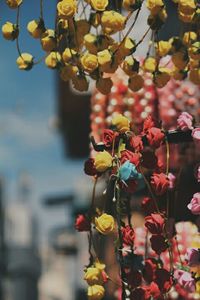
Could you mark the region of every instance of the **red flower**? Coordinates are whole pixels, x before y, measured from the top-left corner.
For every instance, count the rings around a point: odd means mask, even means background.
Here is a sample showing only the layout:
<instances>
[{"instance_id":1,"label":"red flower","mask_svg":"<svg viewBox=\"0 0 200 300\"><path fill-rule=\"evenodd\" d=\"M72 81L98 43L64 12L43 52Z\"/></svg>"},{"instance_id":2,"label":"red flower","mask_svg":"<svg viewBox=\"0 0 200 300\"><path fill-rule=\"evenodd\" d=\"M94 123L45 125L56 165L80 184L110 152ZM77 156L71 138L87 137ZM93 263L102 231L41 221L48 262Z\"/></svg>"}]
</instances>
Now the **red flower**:
<instances>
[{"instance_id":1,"label":"red flower","mask_svg":"<svg viewBox=\"0 0 200 300\"><path fill-rule=\"evenodd\" d=\"M161 129L155 127L151 127L153 128L150 128L147 132L146 136L150 146L154 147L152 148L156 148L160 147L160 146L163 141L165 136L163 132L162 133Z\"/></svg>"},{"instance_id":2,"label":"red flower","mask_svg":"<svg viewBox=\"0 0 200 300\"><path fill-rule=\"evenodd\" d=\"M134 151L141 152L143 149L143 145L142 138L139 136L135 136L130 138L130 143L131 149L136 150Z\"/></svg>"},{"instance_id":3,"label":"red flower","mask_svg":"<svg viewBox=\"0 0 200 300\"><path fill-rule=\"evenodd\" d=\"M148 169L155 169L157 167L158 159L154 152L148 149L149 150L144 150L142 153L142 166Z\"/></svg>"},{"instance_id":4,"label":"red flower","mask_svg":"<svg viewBox=\"0 0 200 300\"><path fill-rule=\"evenodd\" d=\"M159 255L163 252L168 248L168 245L166 241L164 236L159 234L153 234L151 238L150 239L152 249Z\"/></svg>"},{"instance_id":5,"label":"red flower","mask_svg":"<svg viewBox=\"0 0 200 300\"><path fill-rule=\"evenodd\" d=\"M125 184L122 182L120 182L120 187L126 192L131 194L134 193L137 187L137 183L134 179L130 179L126 181L126 184Z\"/></svg>"},{"instance_id":6,"label":"red flower","mask_svg":"<svg viewBox=\"0 0 200 300\"><path fill-rule=\"evenodd\" d=\"M118 135L118 133L113 131L114 130L106 129L103 132L103 142L106 147L107 148L112 149L114 140L115 140Z\"/></svg>"},{"instance_id":7,"label":"red flower","mask_svg":"<svg viewBox=\"0 0 200 300\"><path fill-rule=\"evenodd\" d=\"M127 283L133 288L135 288L141 285L142 281L142 277L141 273L137 270L132 269L128 269L128 271L126 271L126 275Z\"/></svg>"},{"instance_id":8,"label":"red flower","mask_svg":"<svg viewBox=\"0 0 200 300\"><path fill-rule=\"evenodd\" d=\"M156 213L152 214L150 215L152 216L149 216L145 217L145 225L147 229L148 229L150 233L155 234L161 234L163 232L164 224L165 223L164 219L160 214Z\"/></svg>"},{"instance_id":9,"label":"red flower","mask_svg":"<svg viewBox=\"0 0 200 300\"><path fill-rule=\"evenodd\" d=\"M150 282L152 282L154 280L155 276L155 272L157 268L157 264L155 259L151 258L145 260L145 265L143 271L143 276L145 280L145 281Z\"/></svg>"},{"instance_id":10,"label":"red flower","mask_svg":"<svg viewBox=\"0 0 200 300\"><path fill-rule=\"evenodd\" d=\"M75 222L75 229L80 232L89 231L91 226L89 220L83 215L78 215Z\"/></svg>"},{"instance_id":11,"label":"red flower","mask_svg":"<svg viewBox=\"0 0 200 300\"><path fill-rule=\"evenodd\" d=\"M132 153L134 152L127 150L125 150L121 152L121 164L122 164L126 161L128 160L137 167L140 162L140 155L137 153Z\"/></svg>"},{"instance_id":12,"label":"red flower","mask_svg":"<svg viewBox=\"0 0 200 300\"><path fill-rule=\"evenodd\" d=\"M146 215L150 215L152 213L156 211L156 206L154 202L151 198L147 197L146 197L144 198L143 199L141 205L142 209L145 213Z\"/></svg>"},{"instance_id":13,"label":"red flower","mask_svg":"<svg viewBox=\"0 0 200 300\"><path fill-rule=\"evenodd\" d=\"M132 228L128 225L126 226L121 228L122 235L123 241L126 245L132 246L133 245L135 236L134 229Z\"/></svg>"},{"instance_id":14,"label":"red flower","mask_svg":"<svg viewBox=\"0 0 200 300\"><path fill-rule=\"evenodd\" d=\"M146 300L150 299L150 295L147 289L148 288L143 287L143 288L140 287L135 289L131 292L130 299L133 300Z\"/></svg>"},{"instance_id":15,"label":"red flower","mask_svg":"<svg viewBox=\"0 0 200 300\"><path fill-rule=\"evenodd\" d=\"M159 173L154 173L151 177L151 184L156 194L156 195L160 195L164 194L167 190L169 186L169 180L167 176L163 173L157 174Z\"/></svg>"},{"instance_id":16,"label":"red flower","mask_svg":"<svg viewBox=\"0 0 200 300\"><path fill-rule=\"evenodd\" d=\"M162 299L164 298L160 298L161 294L160 290L158 286L155 282L152 282L147 288L150 294L153 298L154 299Z\"/></svg>"},{"instance_id":17,"label":"red flower","mask_svg":"<svg viewBox=\"0 0 200 300\"><path fill-rule=\"evenodd\" d=\"M124 85L122 82L117 85L118 93L119 94L125 94L127 92L128 88L128 86Z\"/></svg>"},{"instance_id":18,"label":"red flower","mask_svg":"<svg viewBox=\"0 0 200 300\"><path fill-rule=\"evenodd\" d=\"M148 116L145 120L143 124L143 132L147 132L150 128L155 127L156 123L155 125L155 122L151 116Z\"/></svg>"},{"instance_id":19,"label":"red flower","mask_svg":"<svg viewBox=\"0 0 200 300\"><path fill-rule=\"evenodd\" d=\"M170 274L166 269L162 268L161 269L157 269L155 273L155 281L157 284L161 292L166 293L171 287L173 283L172 278Z\"/></svg>"},{"instance_id":20,"label":"red flower","mask_svg":"<svg viewBox=\"0 0 200 300\"><path fill-rule=\"evenodd\" d=\"M94 164L94 160L93 158L89 158L86 162L85 160L84 169L85 174L89 175L90 176L94 176L98 174L97 170L96 169Z\"/></svg>"}]
</instances>

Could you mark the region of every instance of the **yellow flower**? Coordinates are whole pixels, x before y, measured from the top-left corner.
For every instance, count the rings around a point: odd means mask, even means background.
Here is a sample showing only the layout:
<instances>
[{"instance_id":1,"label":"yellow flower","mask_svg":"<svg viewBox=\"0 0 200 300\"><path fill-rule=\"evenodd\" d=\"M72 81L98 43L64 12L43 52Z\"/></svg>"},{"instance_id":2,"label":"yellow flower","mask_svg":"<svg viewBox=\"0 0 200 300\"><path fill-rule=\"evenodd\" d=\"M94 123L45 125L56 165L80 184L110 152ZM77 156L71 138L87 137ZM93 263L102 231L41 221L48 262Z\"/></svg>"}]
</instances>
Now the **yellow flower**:
<instances>
[{"instance_id":1,"label":"yellow flower","mask_svg":"<svg viewBox=\"0 0 200 300\"><path fill-rule=\"evenodd\" d=\"M103 172L105 171L112 166L112 157L108 152L104 150L103 152L99 152L95 157L94 162L96 168L98 172Z\"/></svg>"},{"instance_id":2,"label":"yellow flower","mask_svg":"<svg viewBox=\"0 0 200 300\"><path fill-rule=\"evenodd\" d=\"M136 59L131 56L129 57L127 57L124 61L122 65L122 68L125 73L129 76L131 76L137 73L139 69L139 63Z\"/></svg>"},{"instance_id":3,"label":"yellow flower","mask_svg":"<svg viewBox=\"0 0 200 300\"><path fill-rule=\"evenodd\" d=\"M159 12L164 6L164 4L162 0L147 0L146 4L148 9L149 9L152 15L157 15Z\"/></svg>"},{"instance_id":4,"label":"yellow flower","mask_svg":"<svg viewBox=\"0 0 200 300\"><path fill-rule=\"evenodd\" d=\"M145 59L143 63L143 69L147 72L153 73L156 69L157 63L155 58L153 57L149 57Z\"/></svg>"},{"instance_id":5,"label":"yellow flower","mask_svg":"<svg viewBox=\"0 0 200 300\"><path fill-rule=\"evenodd\" d=\"M112 58L111 54L108 50L104 50L97 53L97 55L98 63L100 67L101 71L106 72L108 67L109 67L112 62Z\"/></svg>"},{"instance_id":6,"label":"yellow flower","mask_svg":"<svg viewBox=\"0 0 200 300\"><path fill-rule=\"evenodd\" d=\"M2 27L2 33L4 38L8 40L13 40L17 38L19 34L19 32L18 27L14 24L10 22L6 22Z\"/></svg>"},{"instance_id":7,"label":"yellow flower","mask_svg":"<svg viewBox=\"0 0 200 300\"><path fill-rule=\"evenodd\" d=\"M123 4L122 4L125 9L129 11L133 11L137 9L141 6L141 2L138 0L123 0Z\"/></svg>"},{"instance_id":8,"label":"yellow flower","mask_svg":"<svg viewBox=\"0 0 200 300\"><path fill-rule=\"evenodd\" d=\"M158 72L157 71L154 78L154 82L157 87L160 88L164 87L168 82L170 80L170 76L169 74L170 72L171 71L165 68L160 68Z\"/></svg>"},{"instance_id":9,"label":"yellow flower","mask_svg":"<svg viewBox=\"0 0 200 300\"><path fill-rule=\"evenodd\" d=\"M119 132L123 133L130 130L130 121L125 117L121 114L117 114L117 115L113 117L112 121L112 125L116 127L116 128Z\"/></svg>"},{"instance_id":10,"label":"yellow flower","mask_svg":"<svg viewBox=\"0 0 200 300\"><path fill-rule=\"evenodd\" d=\"M182 70L187 66L188 62L188 57L187 53L186 53L179 51L177 52L175 52L172 56L172 61L176 67Z\"/></svg>"},{"instance_id":11,"label":"yellow flower","mask_svg":"<svg viewBox=\"0 0 200 300\"><path fill-rule=\"evenodd\" d=\"M171 48L171 43L167 41L158 41L160 42L156 43L156 51L158 55L162 57L168 54Z\"/></svg>"},{"instance_id":12,"label":"yellow flower","mask_svg":"<svg viewBox=\"0 0 200 300\"><path fill-rule=\"evenodd\" d=\"M89 286L88 289L87 296L88 294L88 299L91 300L100 300L104 297L105 291L104 287L100 285L92 285L94 286Z\"/></svg>"},{"instance_id":13,"label":"yellow flower","mask_svg":"<svg viewBox=\"0 0 200 300\"><path fill-rule=\"evenodd\" d=\"M54 69L58 67L60 64L61 60L61 56L59 52L52 52L46 57L45 61L45 65L46 63L47 67Z\"/></svg>"},{"instance_id":14,"label":"yellow flower","mask_svg":"<svg viewBox=\"0 0 200 300\"><path fill-rule=\"evenodd\" d=\"M167 18L167 13L165 8L163 8L155 15L154 15L151 13L148 18L147 21L148 24L152 30L159 30L162 26Z\"/></svg>"},{"instance_id":15,"label":"yellow flower","mask_svg":"<svg viewBox=\"0 0 200 300\"><path fill-rule=\"evenodd\" d=\"M112 11L104 11L102 14L101 22L104 32L109 34L113 34L124 29L125 27L126 18L119 13L111 10Z\"/></svg>"},{"instance_id":16,"label":"yellow flower","mask_svg":"<svg viewBox=\"0 0 200 300\"><path fill-rule=\"evenodd\" d=\"M90 73L94 71L98 67L98 63L97 56L93 54L87 53L85 53L81 58L80 60L84 70Z\"/></svg>"},{"instance_id":17,"label":"yellow flower","mask_svg":"<svg viewBox=\"0 0 200 300\"><path fill-rule=\"evenodd\" d=\"M108 0L91 0L90 3L93 9L99 11L104 11L108 5Z\"/></svg>"},{"instance_id":18,"label":"yellow flower","mask_svg":"<svg viewBox=\"0 0 200 300\"><path fill-rule=\"evenodd\" d=\"M190 14L184 14L181 12L179 12L179 18L182 22L187 23L191 23L193 20L193 18L195 14L194 13Z\"/></svg>"},{"instance_id":19,"label":"yellow flower","mask_svg":"<svg viewBox=\"0 0 200 300\"><path fill-rule=\"evenodd\" d=\"M42 34L44 33L45 29L43 21L39 20L40 21L34 20L33 20L28 23L27 28L28 32L30 33L32 37L37 38L35 39L41 38Z\"/></svg>"},{"instance_id":20,"label":"yellow flower","mask_svg":"<svg viewBox=\"0 0 200 300\"><path fill-rule=\"evenodd\" d=\"M68 64L66 65L64 66L66 67L61 68L60 72L60 76L63 81L67 81L71 79L77 75L78 71L79 71L77 66L73 66Z\"/></svg>"},{"instance_id":21,"label":"yellow flower","mask_svg":"<svg viewBox=\"0 0 200 300\"><path fill-rule=\"evenodd\" d=\"M98 90L100 92L105 95L109 94L113 85L113 83L111 79L109 78L102 78L98 79L96 83L96 87Z\"/></svg>"},{"instance_id":22,"label":"yellow flower","mask_svg":"<svg viewBox=\"0 0 200 300\"><path fill-rule=\"evenodd\" d=\"M100 216L95 218L95 226L98 232L99 232L104 235L107 235L111 233L115 230L115 223L114 219L111 215L104 213Z\"/></svg>"},{"instance_id":23,"label":"yellow flower","mask_svg":"<svg viewBox=\"0 0 200 300\"><path fill-rule=\"evenodd\" d=\"M196 41L197 39L197 34L195 32L191 31L187 32L185 32L183 36L183 40L182 38L184 44L187 46Z\"/></svg>"},{"instance_id":24,"label":"yellow flower","mask_svg":"<svg viewBox=\"0 0 200 300\"><path fill-rule=\"evenodd\" d=\"M55 34L54 30L49 29L44 32L46 33L43 33L41 40L41 44L44 51L50 52L50 51L54 50L55 46L56 48L56 43Z\"/></svg>"},{"instance_id":25,"label":"yellow flower","mask_svg":"<svg viewBox=\"0 0 200 300\"><path fill-rule=\"evenodd\" d=\"M131 38L127 37L126 37L122 44L120 46L119 50L121 55L125 56L124 57L129 55L133 53L135 49L135 43Z\"/></svg>"},{"instance_id":26,"label":"yellow flower","mask_svg":"<svg viewBox=\"0 0 200 300\"><path fill-rule=\"evenodd\" d=\"M57 6L58 14L60 18L67 19L71 18L75 15L77 8L77 4L76 0L61 0L63 1L58 2Z\"/></svg>"},{"instance_id":27,"label":"yellow flower","mask_svg":"<svg viewBox=\"0 0 200 300\"><path fill-rule=\"evenodd\" d=\"M24 70L30 70L32 68L33 64L33 56L31 54L27 53L22 53L21 56L18 57L16 61L17 65L18 65L19 69Z\"/></svg>"},{"instance_id":28,"label":"yellow flower","mask_svg":"<svg viewBox=\"0 0 200 300\"><path fill-rule=\"evenodd\" d=\"M99 260L97 259L94 264L95 267L101 271L104 271L105 267L106 267L105 264L99 262Z\"/></svg>"},{"instance_id":29,"label":"yellow flower","mask_svg":"<svg viewBox=\"0 0 200 300\"><path fill-rule=\"evenodd\" d=\"M98 50L97 45L97 36L96 36L93 34L89 33L85 35L84 38L84 44L86 48L90 53L95 54L96 54Z\"/></svg>"},{"instance_id":30,"label":"yellow flower","mask_svg":"<svg viewBox=\"0 0 200 300\"><path fill-rule=\"evenodd\" d=\"M66 48L62 54L63 61L66 63L68 63L74 55L78 54L77 53L75 50L68 48Z\"/></svg>"},{"instance_id":31,"label":"yellow flower","mask_svg":"<svg viewBox=\"0 0 200 300\"><path fill-rule=\"evenodd\" d=\"M81 92L86 91L87 91L89 86L89 83L86 77L82 75L76 75L78 76L74 76L72 79L72 81L73 87L77 90Z\"/></svg>"},{"instance_id":32,"label":"yellow flower","mask_svg":"<svg viewBox=\"0 0 200 300\"><path fill-rule=\"evenodd\" d=\"M86 271L84 276L84 280L86 280L88 285L100 284L104 283L102 281L102 277L101 270L95 267L88 267Z\"/></svg>"},{"instance_id":33,"label":"yellow flower","mask_svg":"<svg viewBox=\"0 0 200 300\"><path fill-rule=\"evenodd\" d=\"M129 78L129 83L128 85L130 89L134 92L136 92L140 90L142 87L143 89L144 84L144 80L142 76L138 74L134 75Z\"/></svg>"},{"instance_id":34,"label":"yellow flower","mask_svg":"<svg viewBox=\"0 0 200 300\"><path fill-rule=\"evenodd\" d=\"M6 0L7 5L8 5L10 8L15 9L19 6L21 5L22 1L23 0Z\"/></svg>"},{"instance_id":35,"label":"yellow flower","mask_svg":"<svg viewBox=\"0 0 200 300\"><path fill-rule=\"evenodd\" d=\"M186 15L190 15L193 14L196 8L196 5L194 0L179 0L178 7L179 12Z\"/></svg>"},{"instance_id":36,"label":"yellow flower","mask_svg":"<svg viewBox=\"0 0 200 300\"><path fill-rule=\"evenodd\" d=\"M189 47L188 51L190 58L194 59L195 60L200 60L200 42L196 42L194 43Z\"/></svg>"},{"instance_id":37,"label":"yellow flower","mask_svg":"<svg viewBox=\"0 0 200 300\"><path fill-rule=\"evenodd\" d=\"M189 74L189 78L194 84L199 85L200 83L200 68L194 68L196 69L192 69Z\"/></svg>"}]
</instances>

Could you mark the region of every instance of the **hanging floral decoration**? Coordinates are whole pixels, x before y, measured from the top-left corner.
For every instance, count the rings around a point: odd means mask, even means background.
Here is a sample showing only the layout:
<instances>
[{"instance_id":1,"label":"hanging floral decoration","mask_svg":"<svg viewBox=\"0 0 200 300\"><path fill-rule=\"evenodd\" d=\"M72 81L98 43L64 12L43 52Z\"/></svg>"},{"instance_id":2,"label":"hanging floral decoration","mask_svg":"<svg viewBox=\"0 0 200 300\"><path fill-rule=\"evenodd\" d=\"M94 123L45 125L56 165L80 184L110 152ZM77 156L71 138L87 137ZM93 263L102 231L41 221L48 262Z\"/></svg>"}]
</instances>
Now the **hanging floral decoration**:
<instances>
[{"instance_id":1,"label":"hanging floral decoration","mask_svg":"<svg viewBox=\"0 0 200 300\"><path fill-rule=\"evenodd\" d=\"M196 0L174 0L177 6L178 16L186 29L180 37L175 36L167 40L159 40L158 33L167 19L167 10L163 0L124 0L120 1L98 0L63 0L58 2L55 13L56 17L55 28L47 28L43 14L43 0L40 0L40 17L32 20L27 24L27 30L34 39L38 39L45 54L45 63L47 67L58 70L61 78L65 81L71 80L74 88L80 91L87 91L89 86L89 79L95 80L97 89L104 94L109 94L113 84L111 76L120 67L129 77L128 87L134 92L140 90L144 84L143 73L148 73L158 88L165 86L170 79L182 80L187 77L195 84L200 84L200 71L199 66L200 54L199 29L200 19L200 9ZM20 70L29 70L43 59L36 60L30 53L22 52L19 41L21 28L20 19L23 4L23 0L5 0L8 6L17 12L16 23L7 22L1 27L4 38L11 41L16 40L18 53L17 64ZM146 21L148 27L139 40L131 39L132 32L135 27L143 6L146 6L149 11L149 15ZM151 31L150 40L144 61L140 61L133 55ZM170 57L164 63L163 58Z\"/></svg>"},{"instance_id":2,"label":"hanging floral decoration","mask_svg":"<svg viewBox=\"0 0 200 300\"><path fill-rule=\"evenodd\" d=\"M106 265L99 258L102 253L99 253L100 245L105 237L114 239L115 251L109 255L116 255L119 268L118 282L114 282L119 293L118 299L144 300L163 299L175 299L179 296L183 299L198 299L200 291L200 238L197 227L189 222L173 224L172 219L173 204L176 193L176 187L178 179L169 171L170 149L170 132L166 130L150 116L144 121L142 131L137 135L131 128L131 124L125 116L116 113L112 120L110 128L104 130L101 143L93 143L96 154L85 162L84 170L86 174L93 177L94 183L91 205L88 213L77 217L75 226L78 231L88 231L89 251L89 263L85 269L84 279L88 285L88 299L93 300L104 299L107 281L114 281L106 269ZM145 185L147 189L147 194L141 202L141 206L144 213L144 227L134 229L132 223L131 196ZM177 133L188 133L191 140L200 141L199 128L195 126L194 118L184 111L177 120ZM103 194L106 199L105 203L99 206L96 202L95 193L97 182L102 176L107 182L107 188ZM197 190L187 207L196 217L200 216L200 194ZM166 146L166 162L164 166L158 158L157 151L161 146ZM189 235L192 239L183 246L183 241L187 240ZM199 181L199 169L196 176ZM184 234L188 229L191 234Z\"/></svg>"}]
</instances>

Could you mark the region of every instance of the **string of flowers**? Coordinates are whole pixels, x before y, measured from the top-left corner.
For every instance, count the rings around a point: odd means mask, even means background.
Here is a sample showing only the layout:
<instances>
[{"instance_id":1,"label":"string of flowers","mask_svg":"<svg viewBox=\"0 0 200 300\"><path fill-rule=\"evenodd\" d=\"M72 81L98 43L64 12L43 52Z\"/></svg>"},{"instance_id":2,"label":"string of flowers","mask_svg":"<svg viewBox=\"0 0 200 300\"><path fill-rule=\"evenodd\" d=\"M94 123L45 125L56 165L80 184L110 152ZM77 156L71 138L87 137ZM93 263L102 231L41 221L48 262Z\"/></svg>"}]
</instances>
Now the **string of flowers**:
<instances>
[{"instance_id":1,"label":"string of flowers","mask_svg":"<svg viewBox=\"0 0 200 300\"><path fill-rule=\"evenodd\" d=\"M123 300L128 299L135 300L172 299L171 295L174 290L187 299L197 299L200 292L200 253L198 248L188 248L186 258L182 258L179 249L179 243L175 225L171 224L172 213L169 208L169 194L175 196L175 176L169 172L169 164L170 154L168 141L169 133L162 128L158 122L149 117L144 122L142 132L136 135L131 129L131 125L128 119L120 114L115 114L112 120L111 128L103 131L103 142L95 146L95 150L99 150L94 157L87 160L84 169L86 174L94 177L95 185L99 177L108 176L108 186L106 193L112 188L112 194L108 198L113 209L108 212L95 206L94 189L92 200L93 214L79 215L76 220L75 226L78 231L88 231L89 237L93 234L115 237L115 251L119 267L119 279L120 295L119 299ZM91 258L91 251L89 251L90 261L85 270L84 278L88 285L88 300L101 300L105 294L105 285L109 279L112 280L106 272L106 265L99 261L97 252L95 259ZM148 194L143 200L141 204L145 216L144 223L144 229L146 233L143 255L138 254L137 243L137 234L132 224L131 211L131 197L140 187L144 181L148 189ZM200 129L194 126L194 121L191 115L185 112L178 117L177 125L179 132L190 131L198 146L200 142ZM196 192L188 207L194 215L200 215L200 193ZM157 155L157 150L166 144L167 154L166 172L163 171L163 166ZM165 262L165 257L168 251L169 263ZM178 248L178 259L173 255ZM89 245L91 246L95 253L94 241ZM199 180L199 167L197 180Z\"/></svg>"},{"instance_id":2,"label":"string of flowers","mask_svg":"<svg viewBox=\"0 0 200 300\"><path fill-rule=\"evenodd\" d=\"M147 71L151 75L155 84L159 88L165 86L170 79L182 80L187 77L195 84L200 84L200 71L199 66L200 54L199 29L200 19L200 9L197 0L172 0L177 4L178 17L184 24L186 31L179 37L173 37L167 41L158 41L158 33L168 17L164 0L124 0L120 1L102 0L63 0L58 2L55 14L55 29L46 28L43 11L43 1L40 0L40 17L32 20L27 25L27 30L34 39L38 39L45 54L45 63L47 67L58 70L61 78L65 81L71 80L74 88L80 91L87 91L89 86L89 79L95 80L97 89L104 94L108 94L113 86L111 74L121 67L129 77L129 88L133 91L139 91L144 85L143 73ZM19 43L19 36L21 29L19 25L20 11L23 5L23 0L5 0L10 9L17 10L17 23L7 22L1 27L4 38L11 41L16 40L18 55L17 64L20 70L29 70L43 59L36 61L32 54L21 51ZM149 15L146 21L148 28L138 41L130 37L140 15L144 4L149 11ZM140 62L133 55L137 49L142 43L150 31L152 32L146 57ZM168 66L162 59L169 55L172 67Z\"/></svg>"}]
</instances>

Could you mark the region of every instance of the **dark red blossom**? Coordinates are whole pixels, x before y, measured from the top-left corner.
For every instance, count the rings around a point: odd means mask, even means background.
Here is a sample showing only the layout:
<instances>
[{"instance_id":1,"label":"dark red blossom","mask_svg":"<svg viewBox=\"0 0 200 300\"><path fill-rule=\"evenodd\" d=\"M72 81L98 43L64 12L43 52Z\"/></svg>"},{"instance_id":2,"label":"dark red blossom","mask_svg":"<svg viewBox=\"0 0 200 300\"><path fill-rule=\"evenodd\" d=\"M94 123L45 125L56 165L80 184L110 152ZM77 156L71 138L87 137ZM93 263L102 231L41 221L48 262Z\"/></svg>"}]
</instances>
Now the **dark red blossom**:
<instances>
[{"instance_id":1,"label":"dark red blossom","mask_svg":"<svg viewBox=\"0 0 200 300\"><path fill-rule=\"evenodd\" d=\"M149 282L149 283L153 281L155 277L155 272L157 268L157 263L155 259L154 258L150 258L145 260L145 263L143 271L143 276L145 280L145 281Z\"/></svg>"},{"instance_id":2,"label":"dark red blossom","mask_svg":"<svg viewBox=\"0 0 200 300\"><path fill-rule=\"evenodd\" d=\"M154 200L148 197L144 197L146 198L143 198L141 205L141 207L143 211L146 215L150 215L152 213L156 212L156 206Z\"/></svg>"},{"instance_id":3,"label":"dark red blossom","mask_svg":"<svg viewBox=\"0 0 200 300\"><path fill-rule=\"evenodd\" d=\"M151 184L156 194L156 195L160 195L164 194L167 190L169 186L169 180L167 176L163 173L157 174L159 173L154 173L151 177Z\"/></svg>"},{"instance_id":4,"label":"dark red blossom","mask_svg":"<svg viewBox=\"0 0 200 300\"><path fill-rule=\"evenodd\" d=\"M142 153L142 166L148 169L153 169L157 168L158 159L154 152L152 150L148 149L149 150L144 150Z\"/></svg>"},{"instance_id":5,"label":"dark red blossom","mask_svg":"<svg viewBox=\"0 0 200 300\"><path fill-rule=\"evenodd\" d=\"M89 158L86 162L85 160L84 169L85 174L89 175L90 176L94 176L98 174L97 170L96 169L94 164L94 160L93 158Z\"/></svg>"},{"instance_id":6,"label":"dark red blossom","mask_svg":"<svg viewBox=\"0 0 200 300\"><path fill-rule=\"evenodd\" d=\"M87 216L80 214L82 215L78 215L75 222L75 229L80 232L89 231L91 226L89 220L85 217Z\"/></svg>"},{"instance_id":7,"label":"dark red blossom","mask_svg":"<svg viewBox=\"0 0 200 300\"><path fill-rule=\"evenodd\" d=\"M130 138L130 143L131 149L136 150L134 151L141 152L143 149L143 144L141 136L135 136Z\"/></svg>"},{"instance_id":8,"label":"dark red blossom","mask_svg":"<svg viewBox=\"0 0 200 300\"><path fill-rule=\"evenodd\" d=\"M163 252L168 248L168 245L164 236L159 234L153 234L150 239L152 249L159 255Z\"/></svg>"},{"instance_id":9,"label":"dark red blossom","mask_svg":"<svg viewBox=\"0 0 200 300\"><path fill-rule=\"evenodd\" d=\"M129 269L124 272L126 272L126 276L127 282L132 288L135 288L141 285L142 281L142 274L137 270L133 269Z\"/></svg>"},{"instance_id":10,"label":"dark red blossom","mask_svg":"<svg viewBox=\"0 0 200 300\"><path fill-rule=\"evenodd\" d=\"M134 152L127 150L125 150L121 152L121 164L122 164L128 160L137 167L139 165L140 161L140 155L138 153L134 153Z\"/></svg>"},{"instance_id":11,"label":"dark red blossom","mask_svg":"<svg viewBox=\"0 0 200 300\"><path fill-rule=\"evenodd\" d=\"M145 225L147 229L148 229L150 233L155 234L161 234L163 231L165 221L163 217L159 214L158 213L154 213L149 216L145 217Z\"/></svg>"},{"instance_id":12,"label":"dark red blossom","mask_svg":"<svg viewBox=\"0 0 200 300\"><path fill-rule=\"evenodd\" d=\"M153 298L154 299L163 299L159 297L162 295L161 294L160 290L158 286L155 282L151 282L151 283L147 288L150 294Z\"/></svg>"},{"instance_id":13,"label":"dark red blossom","mask_svg":"<svg viewBox=\"0 0 200 300\"><path fill-rule=\"evenodd\" d=\"M133 300L146 300L150 299L151 295L150 297L150 293L149 293L147 288L143 287L140 287L135 289L131 292L130 299Z\"/></svg>"},{"instance_id":14,"label":"dark red blossom","mask_svg":"<svg viewBox=\"0 0 200 300\"><path fill-rule=\"evenodd\" d=\"M151 128L156 126L156 124L152 117L152 116L149 115L145 120L143 124L143 132L145 133L146 132Z\"/></svg>"},{"instance_id":15,"label":"dark red blossom","mask_svg":"<svg viewBox=\"0 0 200 300\"><path fill-rule=\"evenodd\" d=\"M122 236L123 241L126 245L133 246L134 242L135 234L134 229L132 228L128 225L126 226L121 228Z\"/></svg>"},{"instance_id":16,"label":"dark red blossom","mask_svg":"<svg viewBox=\"0 0 200 300\"><path fill-rule=\"evenodd\" d=\"M153 127L149 129L146 134L146 137L150 146L154 148L156 148L160 147L161 144L164 140L165 135L164 134L161 130L161 129L154 127Z\"/></svg>"},{"instance_id":17,"label":"dark red blossom","mask_svg":"<svg viewBox=\"0 0 200 300\"><path fill-rule=\"evenodd\" d=\"M108 129L104 129L103 134L103 142L106 147L106 148L111 149L112 149L113 145L113 143L116 143L117 142L116 139L119 134L115 131Z\"/></svg>"},{"instance_id":18,"label":"dark red blossom","mask_svg":"<svg viewBox=\"0 0 200 300\"><path fill-rule=\"evenodd\" d=\"M157 284L161 292L166 293L171 287L173 283L172 276L171 278L170 272L163 268L159 269L157 269L155 273L155 281Z\"/></svg>"}]
</instances>

